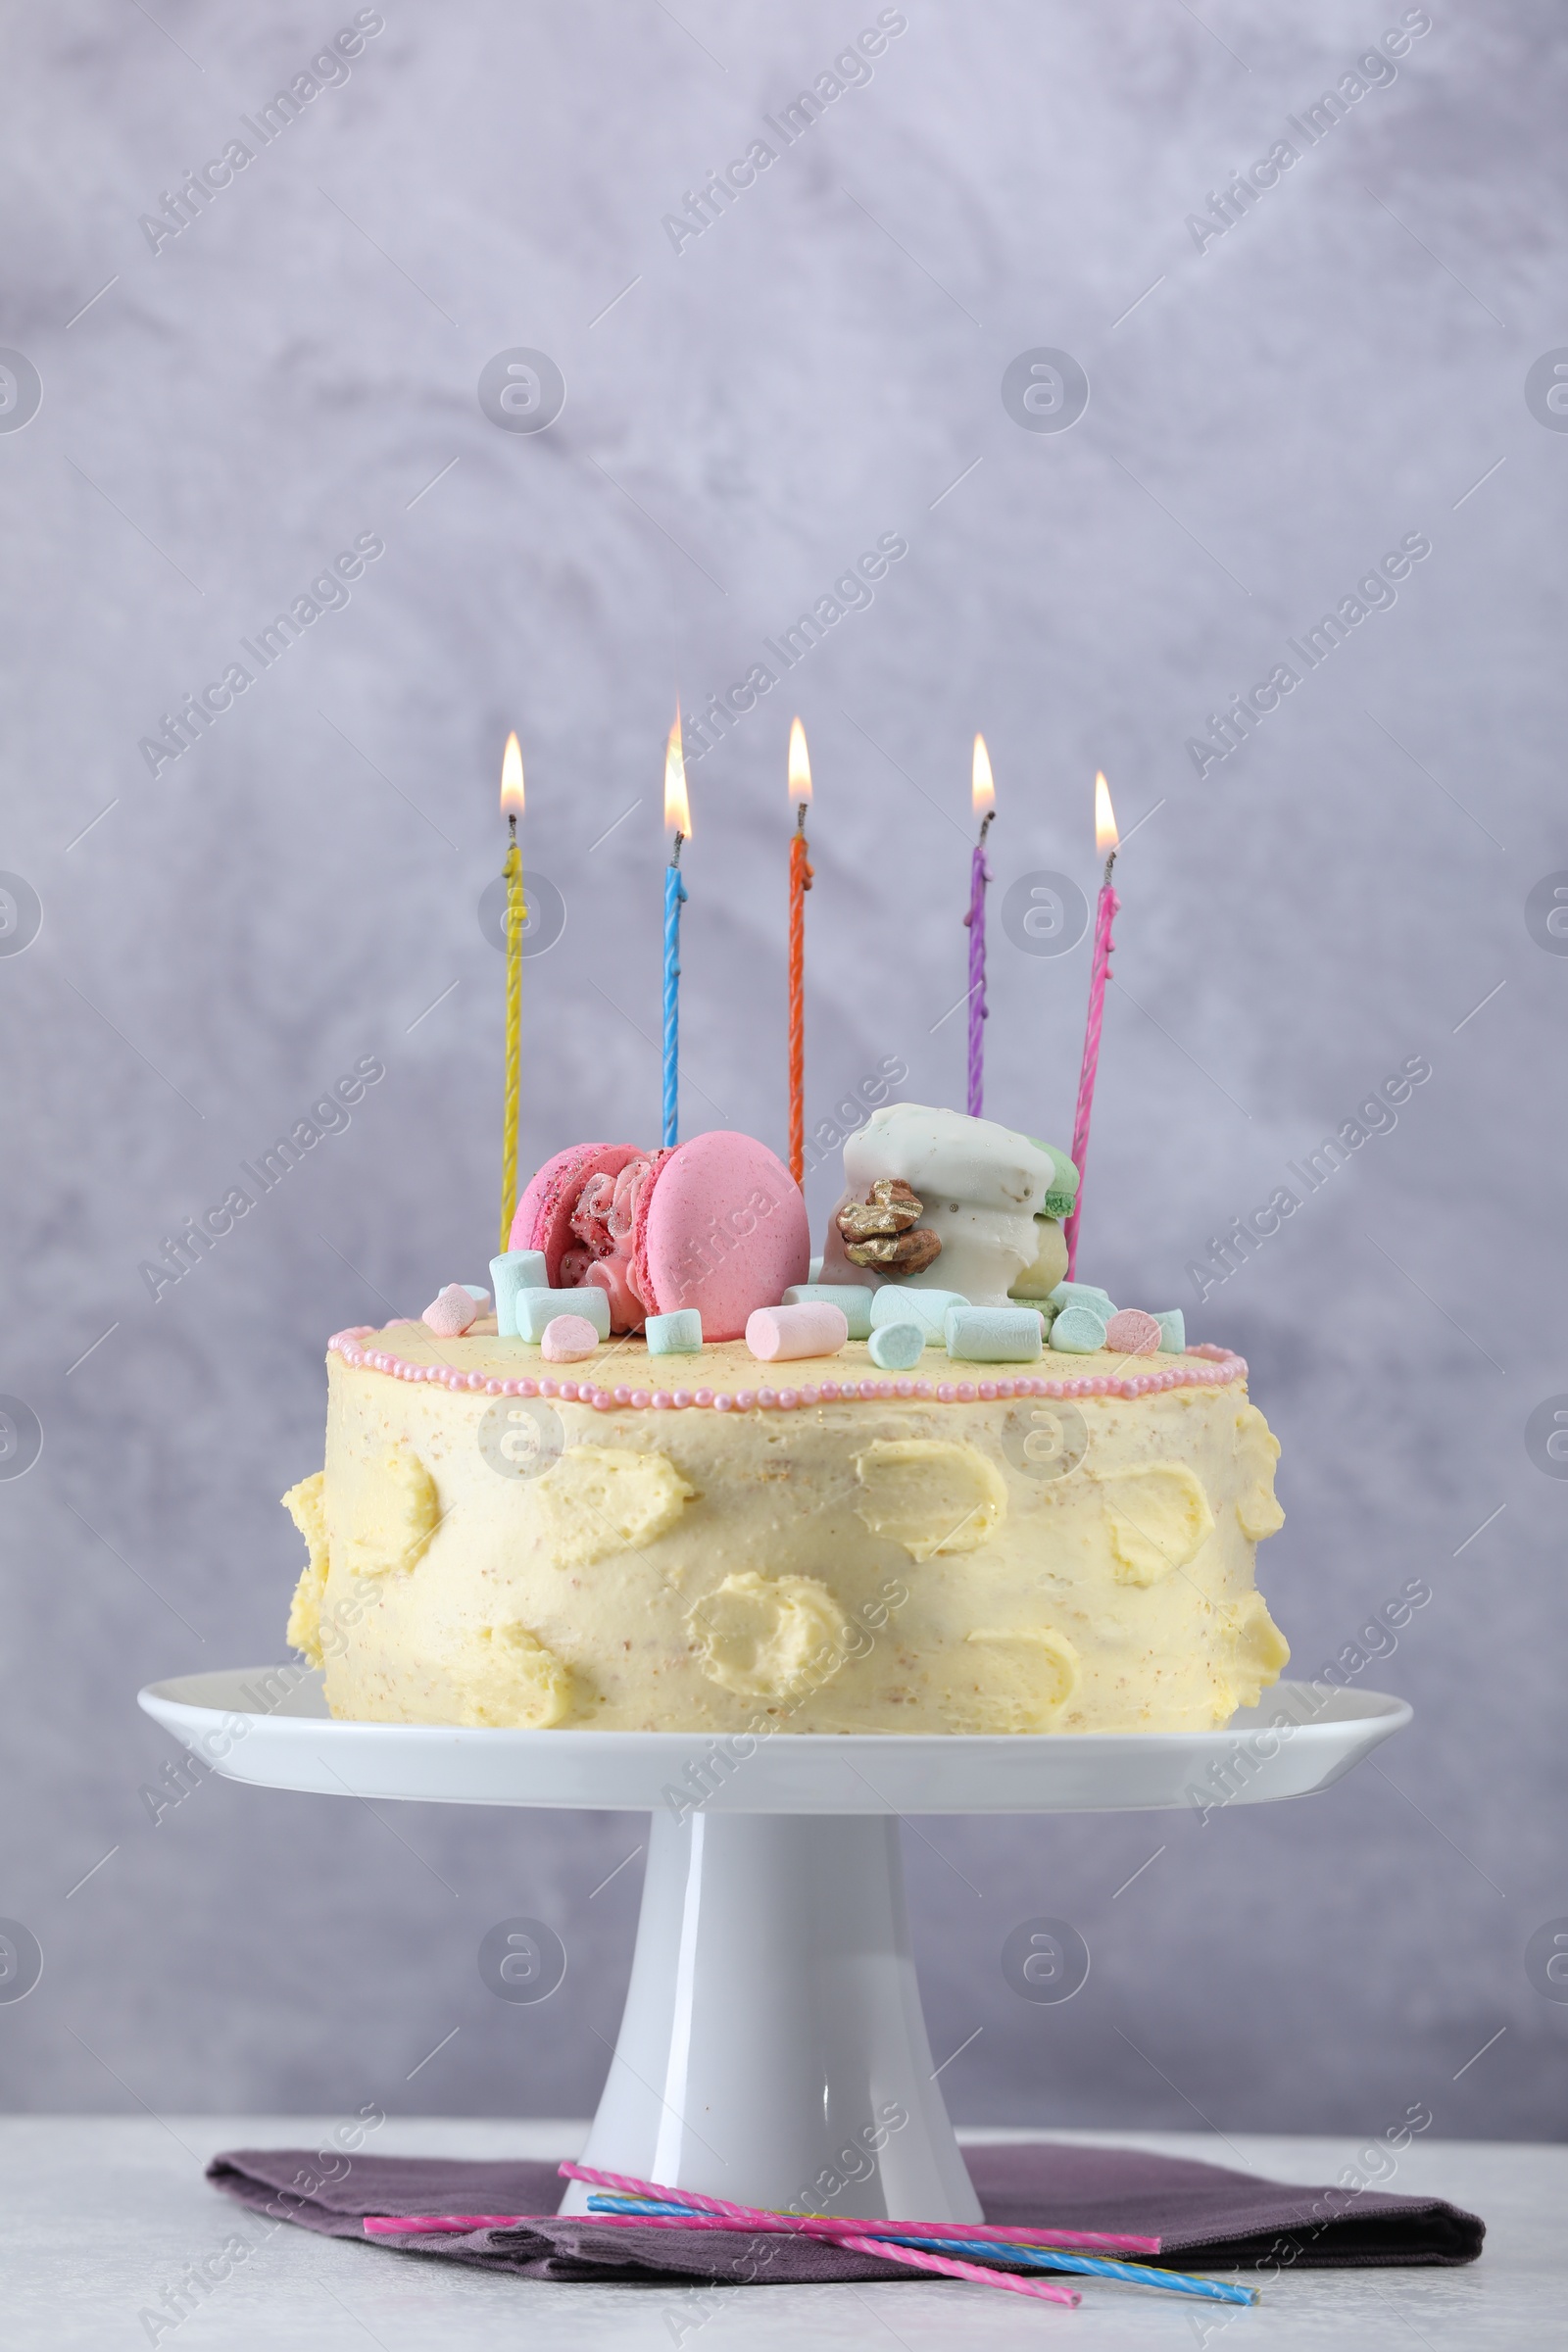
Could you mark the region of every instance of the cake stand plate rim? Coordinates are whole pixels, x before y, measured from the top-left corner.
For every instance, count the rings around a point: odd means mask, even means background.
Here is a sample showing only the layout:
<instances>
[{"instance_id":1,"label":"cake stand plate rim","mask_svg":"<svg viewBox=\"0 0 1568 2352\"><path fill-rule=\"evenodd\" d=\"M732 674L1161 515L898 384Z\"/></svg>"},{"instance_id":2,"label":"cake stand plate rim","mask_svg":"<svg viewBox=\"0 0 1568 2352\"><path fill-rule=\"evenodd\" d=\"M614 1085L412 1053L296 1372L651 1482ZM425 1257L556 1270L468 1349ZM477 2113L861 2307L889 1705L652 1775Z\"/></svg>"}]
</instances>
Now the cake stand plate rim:
<instances>
[{"instance_id":1,"label":"cake stand plate rim","mask_svg":"<svg viewBox=\"0 0 1568 2352\"><path fill-rule=\"evenodd\" d=\"M195 1673L148 1684L137 1703L217 1773L249 1785L413 1801L506 1804L519 1807L641 1811L661 1808L750 1813L967 1814L1192 1808L1203 1813L1310 1793L1325 1788L1413 1718L1409 1701L1385 1692L1337 1690L1322 1703L1319 1686L1282 1682L1222 1729L1203 1732L973 1736L961 1734L778 1734L732 1753L749 1736L706 1733L500 1729L348 1721L291 1708L290 1701L321 1702L319 1673L273 1665ZM258 1708L256 1688L286 1678L283 1698ZM1276 1721L1293 1704L1306 1708L1304 1720Z\"/></svg>"}]
</instances>

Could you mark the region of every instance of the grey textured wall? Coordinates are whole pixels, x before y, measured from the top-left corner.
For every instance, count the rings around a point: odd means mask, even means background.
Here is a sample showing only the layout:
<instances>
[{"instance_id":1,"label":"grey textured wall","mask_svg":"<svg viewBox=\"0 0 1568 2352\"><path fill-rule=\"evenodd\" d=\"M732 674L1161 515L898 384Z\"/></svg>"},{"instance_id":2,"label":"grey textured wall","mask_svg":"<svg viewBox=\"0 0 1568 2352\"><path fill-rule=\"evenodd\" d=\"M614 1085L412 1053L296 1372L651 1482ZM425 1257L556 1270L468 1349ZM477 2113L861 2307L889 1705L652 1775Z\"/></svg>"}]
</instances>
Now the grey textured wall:
<instances>
[{"instance_id":1,"label":"grey textured wall","mask_svg":"<svg viewBox=\"0 0 1568 2352\"><path fill-rule=\"evenodd\" d=\"M17 2105L585 2111L597 2092L625 1977L639 1874L636 1820L369 1807L206 1785L151 1819L168 1742L133 1707L146 1678L277 1656L298 1544L274 1498L319 1459L324 1335L481 1274L494 1238L502 967L475 915L500 856L496 763L509 725L527 748L529 856L564 895L565 933L527 972L529 1161L590 1132L656 1133L661 755L672 699L721 691L881 533L909 552L693 773L683 1113L782 1141L784 741L799 709L816 769L808 1085L813 1120L893 1054L915 1100L961 1099L968 738L985 727L999 776L998 889L1042 868L1094 888L1089 781L1104 765L1129 832L1081 1270L1243 1349L1286 1452L1263 1584L1308 1672L1414 1578L1432 1593L1362 1681L1411 1696L1416 1727L1324 1797L1230 1816L926 1824L908 1840L917 1941L939 2055L980 2032L943 2080L960 2121L1376 2130L1422 2098L1444 2133L1549 2135L1561 2129L1567 2014L1530 1981L1526 1939L1568 1907L1561 1834L1564 1487L1526 1421L1568 1384L1561 1310L1563 959L1526 899L1568 860L1561 788L1562 431L1526 371L1565 340L1561 14L1433 0L1430 31L1311 144L1286 127L1405 14L1384 1L942 7L918 0L873 68L678 254L661 220L845 49L875 7L386 5L384 30L266 147L239 126L354 17L347 8L14 11L6 34L8 270L0 336L39 372L42 408L1 439L5 866L38 894L42 930L0 967L10 1181L0 1381L43 1425L36 1466L4 1481L4 1911L42 1943L42 1984L0 2015L0 2072ZM1025 955L997 926L988 1108L1032 1131L1069 1137L1088 954ZM196 1269L153 1303L137 1265L362 1054L386 1078ZM1200 1307L1188 1264L1410 1057L1432 1075ZM189 749L151 771L138 744L363 533L386 551ZM1201 780L1186 743L1407 535L1432 552ZM520 1910L556 1923L572 1967L544 2009L494 2002L473 1962L484 1929ZM1026 2006L998 1969L1007 1928L1042 1910L1077 1923L1096 1966L1069 2006ZM485 364L517 346L550 354L568 391L549 430L498 430L475 396ZM1021 429L1001 396L1008 363L1042 346L1071 353L1092 390L1071 430ZM256 157L155 255L138 217L236 135ZM1284 137L1302 155L1202 249L1187 216Z\"/></svg>"}]
</instances>

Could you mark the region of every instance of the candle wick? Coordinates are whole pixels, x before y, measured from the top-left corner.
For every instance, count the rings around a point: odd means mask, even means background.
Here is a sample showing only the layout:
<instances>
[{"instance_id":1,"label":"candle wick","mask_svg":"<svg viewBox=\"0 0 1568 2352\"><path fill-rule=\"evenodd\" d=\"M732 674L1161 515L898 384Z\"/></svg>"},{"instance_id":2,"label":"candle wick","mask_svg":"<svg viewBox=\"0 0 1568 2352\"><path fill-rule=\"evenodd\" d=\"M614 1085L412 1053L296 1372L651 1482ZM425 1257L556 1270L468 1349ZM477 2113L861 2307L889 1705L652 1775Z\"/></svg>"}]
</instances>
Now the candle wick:
<instances>
[{"instance_id":1,"label":"candle wick","mask_svg":"<svg viewBox=\"0 0 1568 2352\"><path fill-rule=\"evenodd\" d=\"M509 811L509 826L511 838L514 844L516 837L516 816L515 811Z\"/></svg>"},{"instance_id":2,"label":"candle wick","mask_svg":"<svg viewBox=\"0 0 1568 2352\"><path fill-rule=\"evenodd\" d=\"M678 869L680 860L680 853L682 844L685 836L678 828L674 834L669 865L673 869Z\"/></svg>"},{"instance_id":3,"label":"candle wick","mask_svg":"<svg viewBox=\"0 0 1568 2352\"><path fill-rule=\"evenodd\" d=\"M804 799L797 804L797 831L804 832L807 813L807 805Z\"/></svg>"},{"instance_id":4,"label":"candle wick","mask_svg":"<svg viewBox=\"0 0 1568 2352\"><path fill-rule=\"evenodd\" d=\"M982 848L986 840L987 834L994 818L995 809L987 811L982 820L979 833L979 841Z\"/></svg>"},{"instance_id":5,"label":"candle wick","mask_svg":"<svg viewBox=\"0 0 1568 2352\"><path fill-rule=\"evenodd\" d=\"M1117 851L1114 847L1108 855L1103 871L1102 886L1109 887L1111 879L1112 870L1116 859Z\"/></svg>"}]
</instances>

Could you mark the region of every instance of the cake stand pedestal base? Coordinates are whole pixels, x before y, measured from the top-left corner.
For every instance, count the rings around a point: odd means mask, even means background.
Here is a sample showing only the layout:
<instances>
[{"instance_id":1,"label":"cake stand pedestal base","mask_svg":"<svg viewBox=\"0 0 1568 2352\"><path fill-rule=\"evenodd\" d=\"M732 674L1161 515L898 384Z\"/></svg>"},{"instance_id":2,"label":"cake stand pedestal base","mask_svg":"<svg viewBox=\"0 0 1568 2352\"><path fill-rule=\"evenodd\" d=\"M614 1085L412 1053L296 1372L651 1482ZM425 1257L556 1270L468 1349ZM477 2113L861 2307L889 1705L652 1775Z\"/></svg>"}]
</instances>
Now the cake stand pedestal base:
<instances>
[{"instance_id":1,"label":"cake stand pedestal base","mask_svg":"<svg viewBox=\"0 0 1568 2352\"><path fill-rule=\"evenodd\" d=\"M786 1734L741 1746L705 1734L507 1730L332 1720L318 1674L292 1665L205 1673L148 1687L140 1704L215 1772L254 1785L373 1799L651 1812L646 1884L631 1981L618 2044L584 2159L594 2167L765 2208L802 2206L848 2216L974 2221L979 2211L943 2104L922 2015L906 1922L898 1834L899 1816L1228 1808L1300 1796L1326 1788L1411 1718L1406 1702L1377 1693L1283 1683L1220 1731L1023 1737ZM583 2211L588 2191L573 2183L564 2209Z\"/></svg>"},{"instance_id":2,"label":"cake stand pedestal base","mask_svg":"<svg viewBox=\"0 0 1568 2352\"><path fill-rule=\"evenodd\" d=\"M653 1816L635 1958L615 2054L582 2163L764 2207L974 2222L982 2217L936 2082L906 1928L898 1824L893 1817L671 1814ZM588 2189L572 2182L563 2210L586 2211Z\"/></svg>"}]
</instances>

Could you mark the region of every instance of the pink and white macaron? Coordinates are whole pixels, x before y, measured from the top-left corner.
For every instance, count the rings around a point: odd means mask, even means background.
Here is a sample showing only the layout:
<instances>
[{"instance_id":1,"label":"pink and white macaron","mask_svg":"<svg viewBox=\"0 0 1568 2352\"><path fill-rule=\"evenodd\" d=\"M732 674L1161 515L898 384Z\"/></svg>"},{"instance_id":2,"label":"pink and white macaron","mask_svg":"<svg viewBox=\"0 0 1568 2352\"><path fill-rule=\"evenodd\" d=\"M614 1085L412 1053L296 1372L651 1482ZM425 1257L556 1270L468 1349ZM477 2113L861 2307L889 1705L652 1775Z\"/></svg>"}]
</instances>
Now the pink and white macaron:
<instances>
[{"instance_id":1,"label":"pink and white macaron","mask_svg":"<svg viewBox=\"0 0 1568 2352\"><path fill-rule=\"evenodd\" d=\"M755 1308L777 1305L786 1288L807 1281L810 1257L808 1221L801 1189L776 1155L759 1141L738 1132L718 1130L699 1135L665 1154L639 1198L630 1283L650 1313L697 1308L707 1341L740 1339Z\"/></svg>"},{"instance_id":2,"label":"pink and white macaron","mask_svg":"<svg viewBox=\"0 0 1568 2352\"><path fill-rule=\"evenodd\" d=\"M777 1155L750 1136L723 1130L701 1134L670 1150L647 1153L623 1145L585 1144L559 1154L537 1173L518 1203L510 1238L510 1248L542 1250L553 1286L570 1288L592 1283L609 1291L612 1330L639 1330L647 1314L696 1308L708 1341L738 1339L755 1309L777 1305L786 1287L806 1281L809 1267L809 1228L802 1193Z\"/></svg>"},{"instance_id":3,"label":"pink and white macaron","mask_svg":"<svg viewBox=\"0 0 1568 2352\"><path fill-rule=\"evenodd\" d=\"M585 1188L594 1176L617 1177L640 1154L636 1146L597 1143L577 1145L554 1156L536 1172L516 1205L509 1241L510 1250L538 1250L545 1254L550 1287L563 1287L562 1260L565 1253L581 1247L572 1222Z\"/></svg>"}]
</instances>

